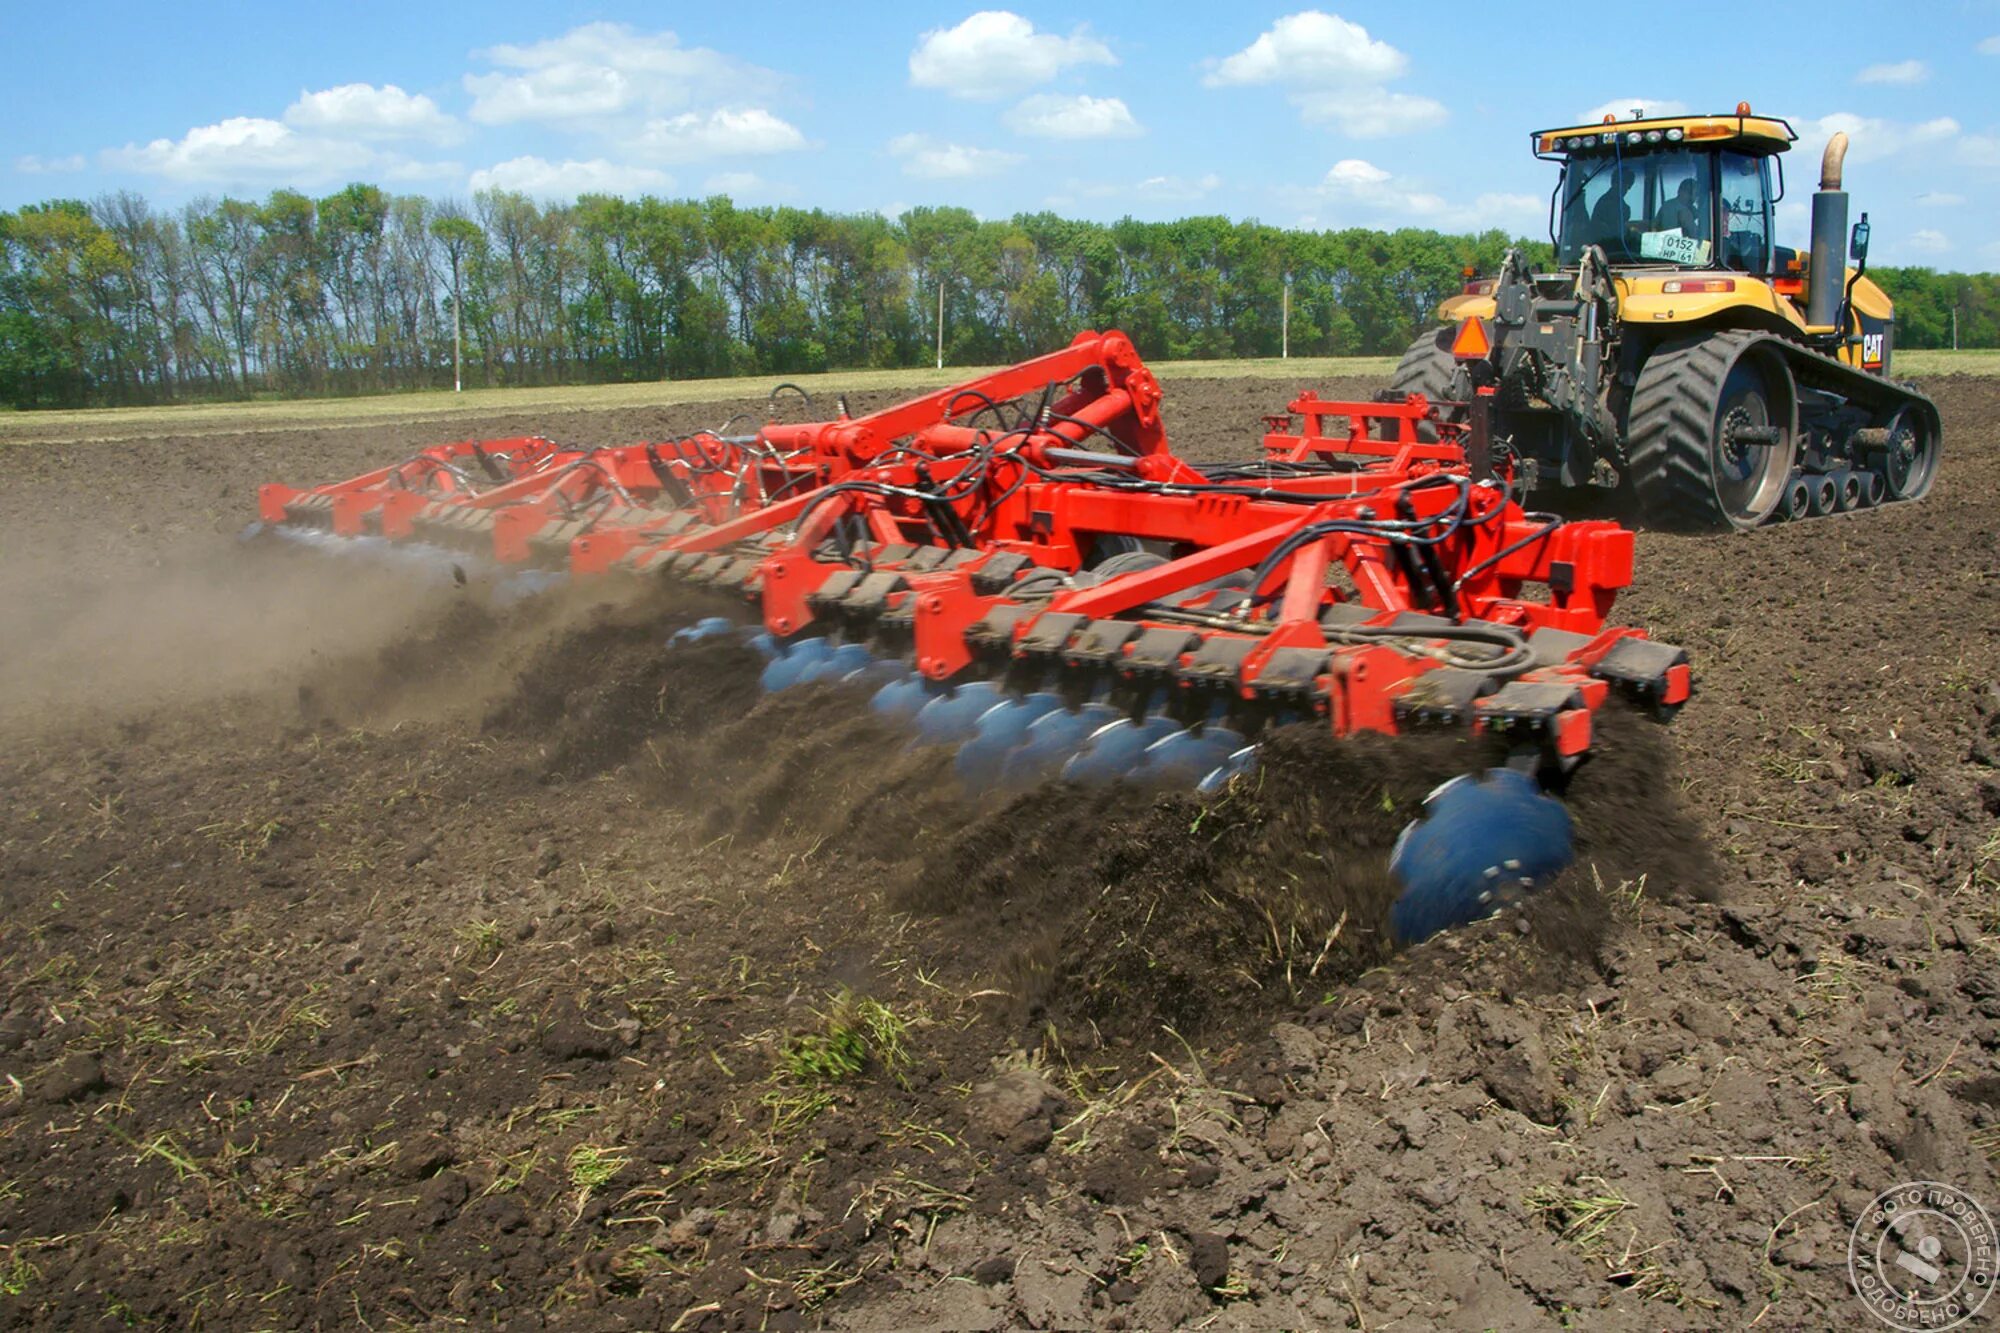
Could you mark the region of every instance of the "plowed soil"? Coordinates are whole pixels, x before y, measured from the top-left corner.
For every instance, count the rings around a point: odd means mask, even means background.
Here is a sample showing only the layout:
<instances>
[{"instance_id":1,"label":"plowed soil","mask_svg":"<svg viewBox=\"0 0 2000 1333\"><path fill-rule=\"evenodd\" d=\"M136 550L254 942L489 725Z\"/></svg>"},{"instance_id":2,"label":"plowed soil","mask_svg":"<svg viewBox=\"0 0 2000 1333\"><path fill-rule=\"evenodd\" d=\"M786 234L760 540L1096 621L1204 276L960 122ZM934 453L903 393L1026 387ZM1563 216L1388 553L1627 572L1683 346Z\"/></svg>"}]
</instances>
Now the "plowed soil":
<instances>
[{"instance_id":1,"label":"plowed soil","mask_svg":"<svg viewBox=\"0 0 2000 1333\"><path fill-rule=\"evenodd\" d=\"M1398 954L1387 944L1385 850L1437 779L1481 763L1471 744L1279 736L1258 780L1207 806L1180 792L963 792L945 755L916 749L841 686L762 696L751 653L726 642L669 649L666 633L713 609L685 595L593 591L505 606L485 587L236 542L260 481L345 477L431 441L410 429L291 432L8 448L0 509L0 1320L12 1327L403 1328L1591 1327L1859 1326L1846 1238L1873 1195L1905 1179L1943 1179L2000 1208L2000 445L2000 384L1936 381L1949 452L1930 501L1727 539L1641 534L1638 578L1617 613L1694 654L1699 694L1671 726L1613 714L1569 793L1582 858L1521 910ZM1243 457L1298 384L1231 379L1172 385L1168 425L1193 458ZM737 405L488 422L482 431L614 443L716 424Z\"/></svg>"}]
</instances>

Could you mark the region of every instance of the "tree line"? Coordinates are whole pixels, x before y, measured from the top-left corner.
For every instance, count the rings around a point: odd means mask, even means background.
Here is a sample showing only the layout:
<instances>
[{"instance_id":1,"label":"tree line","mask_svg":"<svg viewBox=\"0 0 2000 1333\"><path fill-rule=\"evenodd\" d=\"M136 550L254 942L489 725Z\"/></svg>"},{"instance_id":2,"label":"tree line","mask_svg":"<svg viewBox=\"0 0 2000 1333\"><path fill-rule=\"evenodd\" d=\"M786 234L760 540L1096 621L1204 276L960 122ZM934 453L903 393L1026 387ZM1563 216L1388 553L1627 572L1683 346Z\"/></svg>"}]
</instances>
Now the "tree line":
<instances>
[{"instance_id":1,"label":"tree line","mask_svg":"<svg viewBox=\"0 0 2000 1333\"><path fill-rule=\"evenodd\" d=\"M927 365L935 355L941 298L946 364L1000 364L1054 349L1083 327L1123 328L1150 359L1278 356L1286 302L1294 355L1398 354L1471 267L1490 274L1513 239L1496 229L1471 237L1418 229L1302 231L1216 217L1102 224L1037 213L986 221L961 208L912 208L897 218L695 200L593 196L545 205L517 192L480 192L468 203L396 195L359 183L319 199L282 189L262 201L202 199L169 212L130 192L0 211L0 404L23 408L139 403L260 395L325 395L450 386L454 375L454 325L463 330L464 380L470 385L538 385ZM1961 346L2000 344L2000 277L1887 268L1874 274L1899 302L1899 346L1950 346L1955 309ZM1533 242L1532 259L1549 263L1547 242Z\"/></svg>"}]
</instances>

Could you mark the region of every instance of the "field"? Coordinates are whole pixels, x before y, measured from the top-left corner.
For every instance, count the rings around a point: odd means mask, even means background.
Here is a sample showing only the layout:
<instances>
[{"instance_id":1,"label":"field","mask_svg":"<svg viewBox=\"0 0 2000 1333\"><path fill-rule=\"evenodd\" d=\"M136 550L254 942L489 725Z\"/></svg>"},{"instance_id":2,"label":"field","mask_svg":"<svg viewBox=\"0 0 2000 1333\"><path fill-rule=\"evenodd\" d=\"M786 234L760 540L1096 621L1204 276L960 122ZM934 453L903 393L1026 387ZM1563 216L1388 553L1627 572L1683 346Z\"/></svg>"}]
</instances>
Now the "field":
<instances>
[{"instance_id":1,"label":"field","mask_svg":"<svg viewBox=\"0 0 2000 1333\"><path fill-rule=\"evenodd\" d=\"M2000 1207L2000 443L2000 382L1960 373L1927 380L1947 424L1944 473L1928 502L1724 539L1641 533L1638 578L1618 614L1693 652L1698 695L1671 726L1615 715L1572 793L1583 859L1524 911L1394 955L1376 931L1383 851L1433 782L1464 758L1453 745L1284 737L1254 785L1225 800L1045 789L979 800L837 686L760 697L745 649L664 650L664 633L709 609L656 591L494 606L481 590L237 544L260 482L346 476L448 432L619 442L717 424L748 388L680 385L12 418L0 423L0 1059L0 1319L12 1327L397 1328L1172 1327L1854 1327L1846 1238L1874 1195L1907 1178L1947 1180ZM1262 423L1300 388L1366 394L1379 367L1166 371L1171 432L1195 459L1249 455ZM857 410L891 390L852 376Z\"/></svg>"},{"instance_id":2,"label":"field","mask_svg":"<svg viewBox=\"0 0 2000 1333\"><path fill-rule=\"evenodd\" d=\"M277 400L149 408L0 413L0 447L20 443L147 438L175 432L213 434L304 428L462 423L471 428L507 414L533 413L536 422L558 413L634 410L754 398L761 401L772 381L760 378L509 389L481 389L466 393L420 392L341 399ZM1151 363L1161 381L1275 377L1281 389L1346 379L1384 382L1396 364L1393 356ZM790 377L810 393L909 391L956 383L993 368L952 367L942 370L852 371ZM1898 353L1900 372L1913 375L2000 375L2000 351L1919 351Z\"/></svg>"}]
</instances>

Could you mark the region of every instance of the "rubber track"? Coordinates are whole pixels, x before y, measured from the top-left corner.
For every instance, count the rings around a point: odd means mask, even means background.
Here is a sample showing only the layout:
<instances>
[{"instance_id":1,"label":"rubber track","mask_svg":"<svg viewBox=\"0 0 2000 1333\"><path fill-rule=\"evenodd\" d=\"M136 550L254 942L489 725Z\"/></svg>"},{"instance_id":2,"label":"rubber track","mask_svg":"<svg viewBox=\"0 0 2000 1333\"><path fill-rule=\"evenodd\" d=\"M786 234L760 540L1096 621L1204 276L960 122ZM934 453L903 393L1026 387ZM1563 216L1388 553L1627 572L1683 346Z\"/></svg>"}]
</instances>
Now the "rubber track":
<instances>
[{"instance_id":1,"label":"rubber track","mask_svg":"<svg viewBox=\"0 0 2000 1333\"><path fill-rule=\"evenodd\" d=\"M1804 387L1832 392L1887 417L1902 407L1916 405L1923 411L1934 428L1938 425L1938 412L1933 402L1926 396L1900 383L1857 369L1842 362L1781 338L1766 337L1785 357L1797 382Z\"/></svg>"},{"instance_id":2,"label":"rubber track","mask_svg":"<svg viewBox=\"0 0 2000 1333\"><path fill-rule=\"evenodd\" d=\"M1633 392L1625 432L1634 483L1647 518L1661 525L1686 529L1713 529L1734 527L1715 496L1712 439L1722 389L1731 367L1759 341L1777 341L1752 334L1721 332L1662 343L1646 359Z\"/></svg>"},{"instance_id":3,"label":"rubber track","mask_svg":"<svg viewBox=\"0 0 2000 1333\"><path fill-rule=\"evenodd\" d=\"M1915 406L1928 419L1933 439L1938 438L1939 420L1935 405L1922 394L1769 334L1724 331L1661 344L1643 364L1627 418L1626 437L1636 488L1648 517L1664 526L1711 530L1733 526L1714 496L1710 440L1721 389L1731 366L1755 346L1763 345L1782 359L1798 387L1829 391L1865 407L1884 420L1900 407Z\"/></svg>"}]
</instances>

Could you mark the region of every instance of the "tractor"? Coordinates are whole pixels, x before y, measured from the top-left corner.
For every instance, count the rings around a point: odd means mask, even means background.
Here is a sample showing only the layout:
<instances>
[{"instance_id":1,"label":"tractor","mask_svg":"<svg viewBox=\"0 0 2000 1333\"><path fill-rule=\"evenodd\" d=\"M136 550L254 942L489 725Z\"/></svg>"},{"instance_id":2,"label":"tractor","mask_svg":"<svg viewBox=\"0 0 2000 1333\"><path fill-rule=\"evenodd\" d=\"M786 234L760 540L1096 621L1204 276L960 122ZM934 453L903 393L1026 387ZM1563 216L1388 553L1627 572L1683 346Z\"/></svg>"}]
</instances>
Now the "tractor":
<instances>
[{"instance_id":1,"label":"tractor","mask_svg":"<svg viewBox=\"0 0 2000 1333\"><path fill-rule=\"evenodd\" d=\"M1784 195L1783 156L1798 138L1790 124L1739 103L1733 114L1605 117L1602 123L1535 132L1534 155L1561 165L1548 220L1556 270L1535 273L1516 247L1493 277L1476 276L1438 309L1441 325L1413 342L1392 378L1391 395L1423 394L1449 420L1477 411L1527 486L1608 486L1626 493L1649 525L1692 530L1737 530L1923 497L1937 474L1941 435L1938 409L1913 387L1892 380L1892 302L1866 275L1869 225L1865 211L1850 233L1843 170L1848 136L1837 132L1826 145L1805 253L1776 243L1773 208Z\"/></svg>"}]
</instances>

